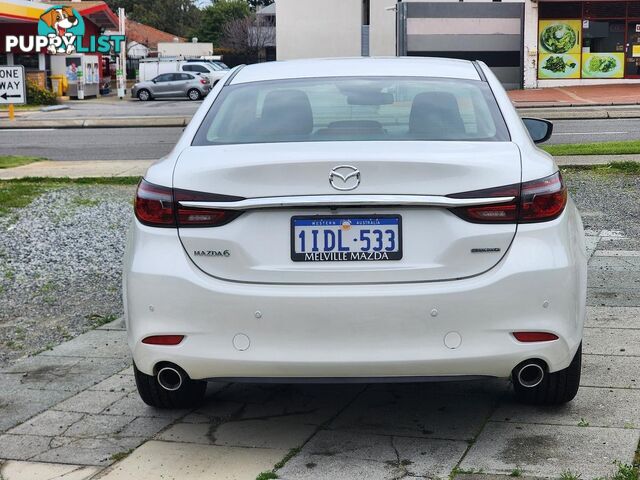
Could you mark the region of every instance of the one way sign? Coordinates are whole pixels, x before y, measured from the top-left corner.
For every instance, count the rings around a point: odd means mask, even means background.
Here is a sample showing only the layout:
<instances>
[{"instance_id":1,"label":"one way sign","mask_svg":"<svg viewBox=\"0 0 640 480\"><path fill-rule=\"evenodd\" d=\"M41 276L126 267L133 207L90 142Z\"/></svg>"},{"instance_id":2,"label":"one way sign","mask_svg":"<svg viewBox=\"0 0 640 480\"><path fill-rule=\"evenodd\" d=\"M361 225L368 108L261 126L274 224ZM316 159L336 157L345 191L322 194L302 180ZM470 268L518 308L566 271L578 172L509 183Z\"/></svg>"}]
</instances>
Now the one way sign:
<instances>
[{"instance_id":1,"label":"one way sign","mask_svg":"<svg viewBox=\"0 0 640 480\"><path fill-rule=\"evenodd\" d=\"M26 104L26 99L25 78L23 66L0 66L0 105L9 104Z\"/></svg>"}]
</instances>

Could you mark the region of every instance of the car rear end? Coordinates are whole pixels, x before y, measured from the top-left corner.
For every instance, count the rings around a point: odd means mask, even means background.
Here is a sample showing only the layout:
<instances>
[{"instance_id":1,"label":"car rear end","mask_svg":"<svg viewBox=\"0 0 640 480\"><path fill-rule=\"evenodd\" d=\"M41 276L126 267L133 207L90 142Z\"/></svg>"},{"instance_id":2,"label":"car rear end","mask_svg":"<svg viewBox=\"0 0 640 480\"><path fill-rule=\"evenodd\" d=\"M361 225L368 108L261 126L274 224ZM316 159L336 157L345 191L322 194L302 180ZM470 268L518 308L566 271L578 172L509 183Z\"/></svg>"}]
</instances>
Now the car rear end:
<instances>
[{"instance_id":1,"label":"car rear end","mask_svg":"<svg viewBox=\"0 0 640 480\"><path fill-rule=\"evenodd\" d=\"M196 77L197 83L197 85L200 90L203 97L209 94L212 88L214 83L212 81L208 76L198 76Z\"/></svg>"},{"instance_id":2,"label":"car rear end","mask_svg":"<svg viewBox=\"0 0 640 480\"><path fill-rule=\"evenodd\" d=\"M258 66L240 72L203 107L178 146L169 177L166 163L152 167L139 187L125 267L125 298L130 345L138 370L152 376L165 362L180 367L190 379L221 379L307 381L412 380L430 378L508 377L523 362L536 361L548 374L568 368L581 343L585 290L585 260L581 221L554 162L533 147L501 87L490 73L469 62L453 63L451 77L401 75L385 76L387 65L371 60L374 66L329 78L256 78Z\"/></svg>"}]
</instances>

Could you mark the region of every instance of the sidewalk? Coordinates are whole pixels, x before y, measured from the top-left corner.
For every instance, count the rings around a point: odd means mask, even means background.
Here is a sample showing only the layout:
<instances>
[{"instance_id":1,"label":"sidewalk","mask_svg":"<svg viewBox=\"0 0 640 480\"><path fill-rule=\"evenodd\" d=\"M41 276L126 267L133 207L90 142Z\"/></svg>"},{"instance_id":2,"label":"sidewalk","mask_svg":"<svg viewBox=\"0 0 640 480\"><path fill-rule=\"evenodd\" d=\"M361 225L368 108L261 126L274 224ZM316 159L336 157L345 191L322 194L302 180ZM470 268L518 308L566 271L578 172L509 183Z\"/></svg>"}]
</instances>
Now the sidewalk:
<instances>
[{"instance_id":1,"label":"sidewalk","mask_svg":"<svg viewBox=\"0 0 640 480\"><path fill-rule=\"evenodd\" d=\"M155 160L95 160L91 161L43 161L12 168L0 169L0 180L6 180L32 177L67 178L100 177L117 177L142 176ZM601 165L615 162L628 161L638 161L638 155L584 155L580 156L559 156L554 159L559 166L576 166Z\"/></svg>"},{"instance_id":2,"label":"sidewalk","mask_svg":"<svg viewBox=\"0 0 640 480\"><path fill-rule=\"evenodd\" d=\"M640 105L640 84L613 84L608 85L573 86L519 90L513 90L508 92L510 98L516 107L520 108L535 107L560 107L630 105Z\"/></svg>"},{"instance_id":3,"label":"sidewalk","mask_svg":"<svg viewBox=\"0 0 640 480\"><path fill-rule=\"evenodd\" d=\"M0 169L0 180L5 180L32 177L41 177L58 178L67 177L72 178L95 177L117 177L142 176L155 160L122 160L118 161L106 160L96 160L94 161L43 161L17 167L4 169Z\"/></svg>"}]
</instances>

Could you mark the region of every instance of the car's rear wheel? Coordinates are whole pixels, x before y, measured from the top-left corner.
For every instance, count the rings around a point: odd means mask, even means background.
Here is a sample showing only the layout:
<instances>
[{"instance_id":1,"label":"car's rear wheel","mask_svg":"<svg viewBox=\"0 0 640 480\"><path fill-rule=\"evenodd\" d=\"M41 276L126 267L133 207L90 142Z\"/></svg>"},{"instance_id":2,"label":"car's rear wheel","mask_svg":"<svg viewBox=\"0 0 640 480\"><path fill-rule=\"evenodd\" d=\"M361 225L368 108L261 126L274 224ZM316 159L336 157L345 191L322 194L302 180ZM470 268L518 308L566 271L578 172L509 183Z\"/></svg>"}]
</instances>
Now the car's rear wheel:
<instances>
[{"instance_id":1,"label":"car's rear wheel","mask_svg":"<svg viewBox=\"0 0 640 480\"><path fill-rule=\"evenodd\" d=\"M182 371L182 377L174 390L168 390L162 387L158 381L157 377L148 375L138 370L135 364L133 365L136 384L139 394L142 399L146 404L157 408L170 409L176 409L193 407L201 403L205 394L207 383L206 381L192 380Z\"/></svg>"},{"instance_id":2,"label":"car's rear wheel","mask_svg":"<svg viewBox=\"0 0 640 480\"><path fill-rule=\"evenodd\" d=\"M199 100L202 98L202 94L196 89L190 89L188 92L188 98L193 101Z\"/></svg>"},{"instance_id":3,"label":"car's rear wheel","mask_svg":"<svg viewBox=\"0 0 640 480\"><path fill-rule=\"evenodd\" d=\"M137 94L138 99L141 101L147 101L151 99L151 95L149 91L145 89L141 89Z\"/></svg>"},{"instance_id":4,"label":"car's rear wheel","mask_svg":"<svg viewBox=\"0 0 640 480\"><path fill-rule=\"evenodd\" d=\"M515 369L512 375L516 399L523 403L537 405L556 405L566 403L572 400L578 392L581 374L582 345L580 345L570 365L565 369L552 373L546 373L540 382L536 385L532 387L525 386L519 379Z\"/></svg>"}]
</instances>

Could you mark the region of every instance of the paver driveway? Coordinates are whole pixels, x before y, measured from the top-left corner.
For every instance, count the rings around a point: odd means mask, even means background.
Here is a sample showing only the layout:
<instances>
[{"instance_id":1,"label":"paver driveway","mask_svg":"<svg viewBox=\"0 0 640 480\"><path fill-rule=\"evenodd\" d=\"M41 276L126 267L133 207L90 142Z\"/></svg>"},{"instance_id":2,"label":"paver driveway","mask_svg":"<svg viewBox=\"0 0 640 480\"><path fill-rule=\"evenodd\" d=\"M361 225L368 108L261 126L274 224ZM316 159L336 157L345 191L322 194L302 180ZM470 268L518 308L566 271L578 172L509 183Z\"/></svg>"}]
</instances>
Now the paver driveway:
<instances>
[{"instance_id":1,"label":"paver driveway","mask_svg":"<svg viewBox=\"0 0 640 480\"><path fill-rule=\"evenodd\" d=\"M615 470L614 461L632 463L640 435L640 240L624 238L619 232L589 232L590 264L589 312L585 335L583 385L576 400L567 406L548 408L515 405L506 380L426 384L310 386L211 384L207 402L199 410L167 412L146 407L137 396L120 320L85 334L44 353L22 361L0 373L0 458L6 461L1 470L4 480L50 478L90 478L120 479L137 478L225 478L254 479L260 472L273 470L283 479L387 479L405 477L447 477L452 471L509 475L516 469L529 476L558 477L568 469L586 479L609 475Z\"/></svg>"}]
</instances>

